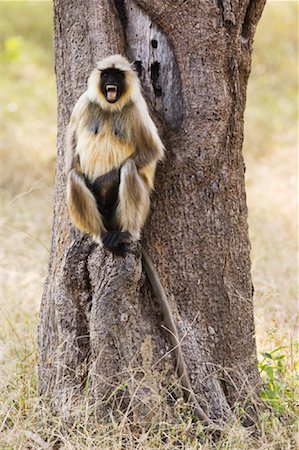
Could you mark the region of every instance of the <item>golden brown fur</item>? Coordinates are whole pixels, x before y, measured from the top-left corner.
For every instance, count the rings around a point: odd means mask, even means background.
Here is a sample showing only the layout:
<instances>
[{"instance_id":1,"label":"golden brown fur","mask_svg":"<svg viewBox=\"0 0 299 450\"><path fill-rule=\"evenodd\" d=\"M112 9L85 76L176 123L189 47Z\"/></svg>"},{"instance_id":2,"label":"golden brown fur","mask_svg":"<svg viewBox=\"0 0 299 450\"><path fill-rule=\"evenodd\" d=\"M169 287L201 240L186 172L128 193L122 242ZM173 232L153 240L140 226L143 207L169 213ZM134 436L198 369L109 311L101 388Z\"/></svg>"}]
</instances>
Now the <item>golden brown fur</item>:
<instances>
[{"instance_id":1,"label":"golden brown fur","mask_svg":"<svg viewBox=\"0 0 299 450\"><path fill-rule=\"evenodd\" d=\"M92 184L99 177L114 169L120 169L120 182L118 203L115 216L118 228L122 231L129 231L134 241L139 239L141 230L145 222L149 210L150 198L150 193L153 188L155 171L157 162L163 157L164 148L141 93L138 77L126 59L119 55L114 55L98 63L89 78L87 91L80 97L73 110L67 132L67 166L68 176L67 203L71 219L78 228L99 240L105 231L102 218L98 210L96 201L86 184L85 179ZM114 68L122 70L125 74L125 91L116 103L109 103L101 92L100 85L101 71L108 68ZM73 162L74 154L77 158L77 167ZM78 170L78 159L81 173Z\"/></svg>"},{"instance_id":2,"label":"golden brown fur","mask_svg":"<svg viewBox=\"0 0 299 450\"><path fill-rule=\"evenodd\" d=\"M96 200L86 185L82 175L73 168L69 173L67 187L67 201L69 209L69 213L73 221L80 230L92 235L99 240L103 232L104 228L101 216L98 210Z\"/></svg>"}]
</instances>

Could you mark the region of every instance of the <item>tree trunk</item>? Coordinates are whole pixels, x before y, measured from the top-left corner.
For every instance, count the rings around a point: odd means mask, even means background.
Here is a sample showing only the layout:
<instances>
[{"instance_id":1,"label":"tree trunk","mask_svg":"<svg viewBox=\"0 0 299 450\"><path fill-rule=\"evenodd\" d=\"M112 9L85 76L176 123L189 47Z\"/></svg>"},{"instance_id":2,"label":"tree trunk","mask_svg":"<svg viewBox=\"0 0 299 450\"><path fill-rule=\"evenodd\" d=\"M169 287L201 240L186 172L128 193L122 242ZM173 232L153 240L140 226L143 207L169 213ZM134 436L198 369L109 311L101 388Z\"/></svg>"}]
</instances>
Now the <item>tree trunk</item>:
<instances>
[{"instance_id":1,"label":"tree trunk","mask_svg":"<svg viewBox=\"0 0 299 450\"><path fill-rule=\"evenodd\" d=\"M100 249L92 240L71 227L66 209L64 164L65 132L72 108L79 96L86 88L87 78L96 61L112 53L123 53L136 63L146 95L167 150L165 159L158 169L150 216L143 234L143 244L154 260L176 320L192 386L200 404L211 419L228 418L235 403L242 404L259 388L254 329L246 200L244 182L244 164L242 155L243 119L254 31L266 0L225 0L196 2L155 0L91 0L87 1L55 0L55 38L58 97L58 154L52 246L48 274L41 307L39 334L39 385L41 394L63 415L73 413L86 400L102 413L116 406L127 414L135 413L141 419L172 393L172 399L168 398L169 412L174 398L180 394L175 374L175 364L168 333L163 327L163 318L143 269L138 246L123 259Z\"/></svg>"}]
</instances>

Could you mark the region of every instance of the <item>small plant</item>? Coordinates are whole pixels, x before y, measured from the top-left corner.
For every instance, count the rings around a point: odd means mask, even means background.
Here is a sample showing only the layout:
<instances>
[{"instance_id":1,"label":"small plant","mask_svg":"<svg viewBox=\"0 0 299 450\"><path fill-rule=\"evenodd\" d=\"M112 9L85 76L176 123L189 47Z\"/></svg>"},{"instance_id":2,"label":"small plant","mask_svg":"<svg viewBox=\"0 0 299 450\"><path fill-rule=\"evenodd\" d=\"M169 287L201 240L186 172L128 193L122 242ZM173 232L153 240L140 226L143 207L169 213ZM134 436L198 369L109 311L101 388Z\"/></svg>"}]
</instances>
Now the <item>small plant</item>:
<instances>
[{"instance_id":1,"label":"small plant","mask_svg":"<svg viewBox=\"0 0 299 450\"><path fill-rule=\"evenodd\" d=\"M285 346L277 348L272 351L262 353L263 359L259 364L259 368L263 382L264 389L261 394L261 398L269 405L271 406L276 413L290 416L292 414L296 415L296 411L298 407L299 391L299 378L298 374L299 364L298 357L299 347L298 343L291 343L290 347Z\"/></svg>"}]
</instances>

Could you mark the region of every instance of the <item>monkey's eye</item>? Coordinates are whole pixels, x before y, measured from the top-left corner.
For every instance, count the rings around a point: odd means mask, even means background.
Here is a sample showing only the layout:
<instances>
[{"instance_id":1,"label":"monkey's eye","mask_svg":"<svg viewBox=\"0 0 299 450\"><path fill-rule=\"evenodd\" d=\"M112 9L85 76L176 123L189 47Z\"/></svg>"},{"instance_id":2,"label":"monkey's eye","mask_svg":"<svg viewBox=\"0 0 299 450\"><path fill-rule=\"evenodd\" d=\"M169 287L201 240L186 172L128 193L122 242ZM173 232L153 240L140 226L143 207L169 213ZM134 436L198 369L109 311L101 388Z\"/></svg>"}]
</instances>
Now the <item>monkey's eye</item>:
<instances>
[{"instance_id":1,"label":"monkey's eye","mask_svg":"<svg viewBox=\"0 0 299 450\"><path fill-rule=\"evenodd\" d=\"M106 72L102 72L102 76L103 78L107 78L108 74Z\"/></svg>"}]
</instances>

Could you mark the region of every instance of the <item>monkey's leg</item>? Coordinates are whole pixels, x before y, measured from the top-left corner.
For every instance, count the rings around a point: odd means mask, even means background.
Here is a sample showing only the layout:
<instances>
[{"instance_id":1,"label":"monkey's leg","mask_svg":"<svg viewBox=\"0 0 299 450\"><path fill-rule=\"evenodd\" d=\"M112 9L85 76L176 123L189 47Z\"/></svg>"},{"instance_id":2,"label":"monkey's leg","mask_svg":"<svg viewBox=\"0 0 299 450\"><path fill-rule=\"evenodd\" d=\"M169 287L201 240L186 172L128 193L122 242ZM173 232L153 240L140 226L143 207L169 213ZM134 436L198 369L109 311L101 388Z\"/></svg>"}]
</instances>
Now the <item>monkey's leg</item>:
<instances>
[{"instance_id":1,"label":"monkey's leg","mask_svg":"<svg viewBox=\"0 0 299 450\"><path fill-rule=\"evenodd\" d=\"M103 224L102 218L98 210L96 199L86 185L83 175L73 168L70 171L68 175L67 186L67 203L70 217L75 226L85 233L93 236L98 243L101 243L101 239L106 230Z\"/></svg>"},{"instance_id":2,"label":"monkey's leg","mask_svg":"<svg viewBox=\"0 0 299 450\"><path fill-rule=\"evenodd\" d=\"M128 231L131 235L133 240L138 240L140 237L141 231L147 217L149 211L150 203L149 189L143 177L138 172L135 162L130 158L123 166L121 169L121 173L119 191L119 201L116 213L117 222L122 231Z\"/></svg>"}]
</instances>

